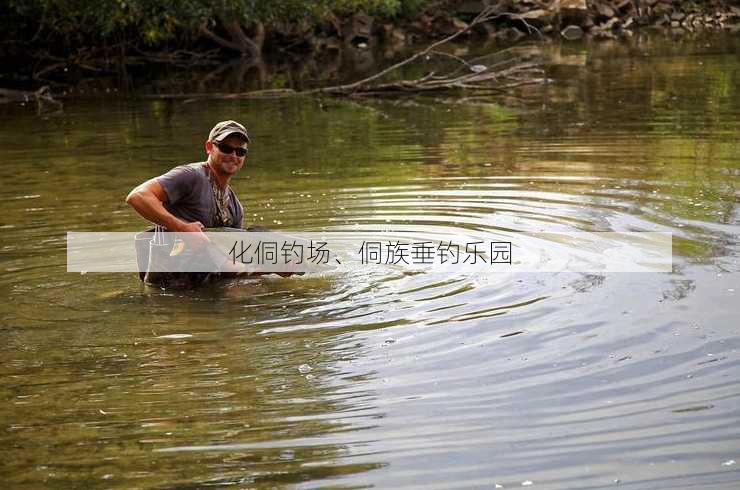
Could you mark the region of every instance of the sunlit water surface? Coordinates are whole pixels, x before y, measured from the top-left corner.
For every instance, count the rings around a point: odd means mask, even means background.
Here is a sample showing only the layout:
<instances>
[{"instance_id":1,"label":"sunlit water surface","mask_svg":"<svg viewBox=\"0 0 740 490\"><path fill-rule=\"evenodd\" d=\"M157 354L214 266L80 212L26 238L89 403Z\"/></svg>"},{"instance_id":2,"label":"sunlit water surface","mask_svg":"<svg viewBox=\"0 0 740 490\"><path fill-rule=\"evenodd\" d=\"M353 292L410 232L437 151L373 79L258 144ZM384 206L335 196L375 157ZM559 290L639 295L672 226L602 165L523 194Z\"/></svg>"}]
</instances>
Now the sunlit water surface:
<instances>
[{"instance_id":1,"label":"sunlit water surface","mask_svg":"<svg viewBox=\"0 0 740 490\"><path fill-rule=\"evenodd\" d=\"M518 94L520 101L505 107L471 101L420 100L361 103L307 100L169 102L112 100L68 101L63 115L37 117L32 108L3 108L0 137L3 159L0 336L0 480L5 488L127 488L274 487L483 488L532 486L536 488L737 488L740 483L740 294L738 186L740 182L740 64L736 37L709 40L552 47L551 85ZM432 236L453 232L500 240L522 231L665 231L674 234L674 272L659 274L471 274L432 270L419 274L355 266L323 276L247 280L189 292L144 288L133 274L66 274L66 231L128 231L147 226L122 201L131 187L178 164L202 159L202 142L214 121L230 118L244 121L254 138L248 163L232 184L245 205L247 221L283 231L420 229Z\"/></svg>"}]
</instances>

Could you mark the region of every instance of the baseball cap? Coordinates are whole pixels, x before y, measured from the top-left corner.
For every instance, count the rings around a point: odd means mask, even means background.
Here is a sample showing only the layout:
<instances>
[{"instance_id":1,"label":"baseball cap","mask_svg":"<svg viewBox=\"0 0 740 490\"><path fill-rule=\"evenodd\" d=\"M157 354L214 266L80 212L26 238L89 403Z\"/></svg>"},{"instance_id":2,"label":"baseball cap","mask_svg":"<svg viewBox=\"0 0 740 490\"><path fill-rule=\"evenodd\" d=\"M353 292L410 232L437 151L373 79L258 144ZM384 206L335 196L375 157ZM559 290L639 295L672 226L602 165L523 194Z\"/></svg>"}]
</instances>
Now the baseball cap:
<instances>
[{"instance_id":1,"label":"baseball cap","mask_svg":"<svg viewBox=\"0 0 740 490\"><path fill-rule=\"evenodd\" d=\"M209 133L209 141L222 142L224 139L233 134L237 134L241 136L249 143L250 139L246 128L241 124L232 120L228 120L217 123Z\"/></svg>"}]
</instances>

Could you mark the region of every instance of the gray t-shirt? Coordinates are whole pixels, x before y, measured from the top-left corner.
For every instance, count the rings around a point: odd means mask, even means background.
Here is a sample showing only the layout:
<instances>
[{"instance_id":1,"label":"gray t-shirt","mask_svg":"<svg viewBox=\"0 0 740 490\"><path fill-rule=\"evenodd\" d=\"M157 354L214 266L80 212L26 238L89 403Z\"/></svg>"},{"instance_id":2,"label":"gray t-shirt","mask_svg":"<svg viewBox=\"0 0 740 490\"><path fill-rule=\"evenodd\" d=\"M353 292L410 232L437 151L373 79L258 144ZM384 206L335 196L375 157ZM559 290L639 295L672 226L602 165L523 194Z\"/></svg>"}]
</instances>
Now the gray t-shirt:
<instances>
[{"instance_id":1,"label":"gray t-shirt","mask_svg":"<svg viewBox=\"0 0 740 490\"><path fill-rule=\"evenodd\" d=\"M200 221L206 228L224 226L217 217L217 212L212 187L205 169L206 162L201 162L179 166L156 178L167 195L168 201L164 205L169 212L178 218L188 222ZM229 202L228 206L231 222L227 226L241 228L243 219L243 207L233 191L229 186Z\"/></svg>"}]
</instances>

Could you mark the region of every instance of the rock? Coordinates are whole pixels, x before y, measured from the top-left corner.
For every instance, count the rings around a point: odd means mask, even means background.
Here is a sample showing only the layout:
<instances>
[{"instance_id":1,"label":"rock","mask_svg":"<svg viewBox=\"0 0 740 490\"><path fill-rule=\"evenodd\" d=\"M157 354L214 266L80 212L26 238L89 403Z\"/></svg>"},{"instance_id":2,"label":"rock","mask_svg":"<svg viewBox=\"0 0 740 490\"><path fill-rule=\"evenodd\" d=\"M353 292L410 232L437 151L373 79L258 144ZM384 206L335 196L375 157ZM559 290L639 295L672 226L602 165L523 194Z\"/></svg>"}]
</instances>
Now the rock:
<instances>
[{"instance_id":1,"label":"rock","mask_svg":"<svg viewBox=\"0 0 740 490\"><path fill-rule=\"evenodd\" d=\"M343 28L343 36L346 42L356 45L363 43L369 43L372 38L373 17L362 14L355 14L345 25Z\"/></svg>"},{"instance_id":2,"label":"rock","mask_svg":"<svg viewBox=\"0 0 740 490\"><path fill-rule=\"evenodd\" d=\"M586 0L559 0L558 2L561 10L567 9L580 10L587 10L587 4Z\"/></svg>"},{"instance_id":3,"label":"rock","mask_svg":"<svg viewBox=\"0 0 740 490\"><path fill-rule=\"evenodd\" d=\"M569 40L576 40L581 39L584 33L582 29L578 26L574 25L569 25L561 31L561 35L566 39Z\"/></svg>"},{"instance_id":4,"label":"rock","mask_svg":"<svg viewBox=\"0 0 740 490\"><path fill-rule=\"evenodd\" d=\"M552 11L541 9L533 10L524 13L519 16L529 22L540 25L544 25L549 23L553 20L555 13Z\"/></svg>"},{"instance_id":5,"label":"rock","mask_svg":"<svg viewBox=\"0 0 740 490\"><path fill-rule=\"evenodd\" d=\"M588 15L588 8L586 0L556 0L551 7L553 12L560 12L561 20L565 23L570 23L578 25L582 24L584 20Z\"/></svg>"},{"instance_id":6,"label":"rock","mask_svg":"<svg viewBox=\"0 0 740 490\"><path fill-rule=\"evenodd\" d=\"M685 18L686 17L684 13L682 12L673 12L671 15L671 20L674 21L679 21L679 22Z\"/></svg>"},{"instance_id":7,"label":"rock","mask_svg":"<svg viewBox=\"0 0 740 490\"><path fill-rule=\"evenodd\" d=\"M617 18L613 18L611 19L605 23L599 26L600 29L604 31L608 31L612 29L615 25L619 23L619 19Z\"/></svg>"},{"instance_id":8,"label":"rock","mask_svg":"<svg viewBox=\"0 0 740 490\"><path fill-rule=\"evenodd\" d=\"M605 4L601 3L597 3L596 5L596 9L599 14L604 17L611 18L615 16L615 12L612 8Z\"/></svg>"},{"instance_id":9,"label":"rock","mask_svg":"<svg viewBox=\"0 0 740 490\"><path fill-rule=\"evenodd\" d=\"M670 26L676 28L676 27L680 27L680 22L673 20L675 21L671 21Z\"/></svg>"}]
</instances>

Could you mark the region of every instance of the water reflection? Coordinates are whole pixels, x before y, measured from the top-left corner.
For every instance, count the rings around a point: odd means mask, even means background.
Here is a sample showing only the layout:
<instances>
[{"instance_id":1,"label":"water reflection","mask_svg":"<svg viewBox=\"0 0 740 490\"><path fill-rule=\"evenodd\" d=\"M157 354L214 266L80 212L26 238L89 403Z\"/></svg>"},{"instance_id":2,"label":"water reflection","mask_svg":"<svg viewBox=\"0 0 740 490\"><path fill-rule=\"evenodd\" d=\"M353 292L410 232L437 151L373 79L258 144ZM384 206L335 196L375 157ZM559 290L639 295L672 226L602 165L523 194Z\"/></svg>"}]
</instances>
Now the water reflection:
<instances>
[{"instance_id":1,"label":"water reflection","mask_svg":"<svg viewBox=\"0 0 740 490\"><path fill-rule=\"evenodd\" d=\"M34 447L30 464L53 484L83 484L81 473L92 481L103 479L122 486L162 484L161 474L168 474L167 484L259 483L263 471L273 483L321 478L325 471L319 463L341 457L343 448L329 444L318 447L283 447L280 442L363 428L364 423L356 423L358 407L370 395L356 392L349 394L332 366L339 360L355 357L353 346L343 346L337 337L319 332L260 335L260 319L292 314L289 298L301 291L288 288L288 281L263 281L242 285L237 296L211 291L201 295L175 295L154 291L142 296L139 291L113 292L102 284L105 294L91 303L101 310L53 328L14 327L5 331L10 337L3 353L8 402L3 411L12 440ZM29 477L26 458L9 461L9 473L17 484ZM345 474L374 468L377 464L344 464L335 472ZM199 445L203 450L174 455L170 451ZM306 287L306 301L325 286ZM240 448L223 455L222 446L236 443ZM69 443L75 445L75 451L58 451ZM133 320L132 313L138 316L146 311L146 319ZM125 325L117 322L122 316L130 319ZM280 467L280 479L270 472ZM258 445L251 449L247 440Z\"/></svg>"},{"instance_id":2,"label":"water reflection","mask_svg":"<svg viewBox=\"0 0 740 490\"><path fill-rule=\"evenodd\" d=\"M525 102L513 107L458 101L388 101L365 104L314 100L172 103L157 101L70 102L64 114L43 119L18 109L2 108L0 142L8 168L2 189L2 320L0 407L7 464L1 475L12 485L196 488L204 486L426 486L435 487L520 486L525 480L546 488L601 487L619 482L641 488L679 484L730 489L739 481L732 465L739 451L737 379L738 177L740 115L736 45L722 37L680 46L660 42L551 47L553 83L521 95ZM245 205L247 221L283 230L409 230L503 238L519 231L668 231L674 234L675 271L671 274L471 274L439 269L420 275L358 267L328 276L234 282L190 293L143 288L133 276L65 274L64 233L69 230L105 231L136 230L145 226L121 201L132 186L175 165L201 159L202 139L214 121L228 117L245 120L254 138L250 160L233 184ZM34 145L16 144L34 133Z\"/></svg>"}]
</instances>

